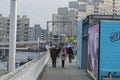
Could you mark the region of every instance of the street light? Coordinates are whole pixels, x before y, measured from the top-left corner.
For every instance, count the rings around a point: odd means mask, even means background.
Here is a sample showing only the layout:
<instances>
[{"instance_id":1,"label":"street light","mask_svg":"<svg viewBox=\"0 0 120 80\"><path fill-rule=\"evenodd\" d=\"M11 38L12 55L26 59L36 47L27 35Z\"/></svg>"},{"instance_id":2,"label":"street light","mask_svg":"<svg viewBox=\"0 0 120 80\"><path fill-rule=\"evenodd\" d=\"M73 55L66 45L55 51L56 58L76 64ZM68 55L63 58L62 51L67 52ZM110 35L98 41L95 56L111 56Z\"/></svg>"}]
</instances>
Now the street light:
<instances>
[{"instance_id":1,"label":"street light","mask_svg":"<svg viewBox=\"0 0 120 80\"><path fill-rule=\"evenodd\" d=\"M38 53L39 51L39 41L40 41L38 36Z\"/></svg>"},{"instance_id":2,"label":"street light","mask_svg":"<svg viewBox=\"0 0 120 80\"><path fill-rule=\"evenodd\" d=\"M50 27L49 25L50 22L49 21L47 21L47 42L49 42L50 40L49 38L51 37L51 42L52 42L52 36L54 36L52 35L52 32L50 33L50 30L49 29ZM54 23L52 23L52 27L54 25ZM48 34L50 33L51 35ZM49 36L51 36L49 37Z\"/></svg>"},{"instance_id":3,"label":"street light","mask_svg":"<svg viewBox=\"0 0 120 80\"><path fill-rule=\"evenodd\" d=\"M6 36L3 36L4 40L4 47L3 58L5 58L5 40Z\"/></svg>"},{"instance_id":4,"label":"street light","mask_svg":"<svg viewBox=\"0 0 120 80\"><path fill-rule=\"evenodd\" d=\"M11 72L15 70L15 61L16 55L15 57L16 51L16 36L17 22L17 4L18 0L10 0L10 31L9 38L10 36L9 43L9 72Z\"/></svg>"},{"instance_id":5,"label":"street light","mask_svg":"<svg viewBox=\"0 0 120 80\"><path fill-rule=\"evenodd\" d=\"M2 51L2 59L4 62L5 58L5 37L7 36L3 36L3 42L2 46L3 44L2 48L3 46Z\"/></svg>"}]
</instances>

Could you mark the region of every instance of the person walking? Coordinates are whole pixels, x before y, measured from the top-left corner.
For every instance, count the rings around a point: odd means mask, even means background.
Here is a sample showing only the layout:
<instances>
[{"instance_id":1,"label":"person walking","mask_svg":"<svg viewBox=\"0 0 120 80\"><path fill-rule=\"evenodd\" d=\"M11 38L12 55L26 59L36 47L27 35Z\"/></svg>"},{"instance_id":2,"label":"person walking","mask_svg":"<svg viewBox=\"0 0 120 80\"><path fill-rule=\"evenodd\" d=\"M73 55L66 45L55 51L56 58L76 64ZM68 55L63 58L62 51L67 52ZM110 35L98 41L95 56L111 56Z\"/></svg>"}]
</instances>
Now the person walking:
<instances>
[{"instance_id":1,"label":"person walking","mask_svg":"<svg viewBox=\"0 0 120 80\"><path fill-rule=\"evenodd\" d=\"M69 49L66 45L65 47L66 52L68 55L68 49Z\"/></svg>"},{"instance_id":2,"label":"person walking","mask_svg":"<svg viewBox=\"0 0 120 80\"><path fill-rule=\"evenodd\" d=\"M73 62L72 61L73 51L71 47L69 47L68 51L69 59L69 63Z\"/></svg>"},{"instance_id":3,"label":"person walking","mask_svg":"<svg viewBox=\"0 0 120 80\"><path fill-rule=\"evenodd\" d=\"M51 54L52 54L53 47L50 47L49 49L50 57L52 58Z\"/></svg>"},{"instance_id":4,"label":"person walking","mask_svg":"<svg viewBox=\"0 0 120 80\"><path fill-rule=\"evenodd\" d=\"M62 68L64 68L66 57L66 52L65 48L62 48L61 53L60 51L61 56Z\"/></svg>"},{"instance_id":5,"label":"person walking","mask_svg":"<svg viewBox=\"0 0 120 80\"><path fill-rule=\"evenodd\" d=\"M56 66L56 62L57 56L58 56L57 51L55 47L53 47L51 51L51 53L52 65L55 69Z\"/></svg>"}]
</instances>

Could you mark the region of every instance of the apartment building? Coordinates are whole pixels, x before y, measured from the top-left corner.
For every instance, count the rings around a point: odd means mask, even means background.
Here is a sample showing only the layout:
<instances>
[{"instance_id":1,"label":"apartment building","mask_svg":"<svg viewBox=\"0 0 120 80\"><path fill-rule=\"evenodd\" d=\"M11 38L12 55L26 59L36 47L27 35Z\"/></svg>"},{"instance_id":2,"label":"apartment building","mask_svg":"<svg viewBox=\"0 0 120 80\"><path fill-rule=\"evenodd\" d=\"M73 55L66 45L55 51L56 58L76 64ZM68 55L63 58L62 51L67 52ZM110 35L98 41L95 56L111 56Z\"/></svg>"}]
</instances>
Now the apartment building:
<instances>
[{"instance_id":1,"label":"apartment building","mask_svg":"<svg viewBox=\"0 0 120 80\"><path fill-rule=\"evenodd\" d=\"M97 14L110 15L120 15L120 0L102 0L102 1L98 3L95 3L94 7L95 5L95 11L94 9L95 12L93 13Z\"/></svg>"},{"instance_id":2,"label":"apartment building","mask_svg":"<svg viewBox=\"0 0 120 80\"><path fill-rule=\"evenodd\" d=\"M37 41L38 39L41 40L47 40L47 30L46 29L42 29L40 26L40 24L35 24L35 26L34 27L30 27L29 30L29 41Z\"/></svg>"},{"instance_id":3,"label":"apartment building","mask_svg":"<svg viewBox=\"0 0 120 80\"><path fill-rule=\"evenodd\" d=\"M89 3L94 2L99 2L103 0L77 0L80 2L85 2Z\"/></svg>"},{"instance_id":4,"label":"apartment building","mask_svg":"<svg viewBox=\"0 0 120 80\"><path fill-rule=\"evenodd\" d=\"M71 23L68 30L69 30L68 34L71 34L68 36L72 37L76 37L77 31L77 21L76 17L77 9L73 8L68 8L68 16L67 14L68 19Z\"/></svg>"},{"instance_id":5,"label":"apartment building","mask_svg":"<svg viewBox=\"0 0 120 80\"><path fill-rule=\"evenodd\" d=\"M41 30L42 30L39 24L35 24L35 26L31 28L32 30L31 29L32 34L31 32L32 36L31 34L32 39L31 37L32 41L37 41L35 40L41 39Z\"/></svg>"},{"instance_id":6,"label":"apartment building","mask_svg":"<svg viewBox=\"0 0 120 80\"><path fill-rule=\"evenodd\" d=\"M42 29L41 36L41 40L47 40L47 34L48 36L47 32L48 33L46 29Z\"/></svg>"},{"instance_id":7,"label":"apartment building","mask_svg":"<svg viewBox=\"0 0 120 80\"><path fill-rule=\"evenodd\" d=\"M52 15L52 19L53 23L55 21L62 21L60 22L55 22L53 26L52 24L53 28L52 26L53 30L52 28L52 34L55 35L60 35L58 36L63 35L67 37L75 37L76 35L76 31L77 33L76 28L76 14L77 10L75 8L71 8L61 7L62 8L58 8L58 14L54 14Z\"/></svg>"},{"instance_id":8,"label":"apartment building","mask_svg":"<svg viewBox=\"0 0 120 80\"><path fill-rule=\"evenodd\" d=\"M32 27L29 27L29 41L33 41L34 39L33 31Z\"/></svg>"},{"instance_id":9,"label":"apartment building","mask_svg":"<svg viewBox=\"0 0 120 80\"><path fill-rule=\"evenodd\" d=\"M120 0L113 0L113 15L120 15Z\"/></svg>"},{"instance_id":10,"label":"apartment building","mask_svg":"<svg viewBox=\"0 0 120 80\"><path fill-rule=\"evenodd\" d=\"M4 42L10 40L8 39L9 37L9 21L8 17L3 17L1 13L0 15L0 42Z\"/></svg>"},{"instance_id":11,"label":"apartment building","mask_svg":"<svg viewBox=\"0 0 120 80\"><path fill-rule=\"evenodd\" d=\"M60 39L60 36L63 34L67 35L67 34L66 30L68 26L66 26L70 23L66 23L67 19L67 16L65 15L53 14L52 17L52 21L53 21L51 26L52 30L52 34L51 32L52 36L51 35L52 39L52 40L57 41L61 40Z\"/></svg>"},{"instance_id":12,"label":"apartment building","mask_svg":"<svg viewBox=\"0 0 120 80\"><path fill-rule=\"evenodd\" d=\"M83 4L78 6L80 7L76 15L76 17L78 20L82 18L84 18L88 15L92 14L107 15L120 15L120 0L88 0L86 1L82 0L78 0L79 3L84 2L89 3L87 4Z\"/></svg>"},{"instance_id":13,"label":"apartment building","mask_svg":"<svg viewBox=\"0 0 120 80\"><path fill-rule=\"evenodd\" d=\"M98 3L95 3L94 13L97 14L108 15L112 15L113 13L113 2L110 0L105 0Z\"/></svg>"},{"instance_id":14,"label":"apartment building","mask_svg":"<svg viewBox=\"0 0 120 80\"><path fill-rule=\"evenodd\" d=\"M28 16L25 15L21 17L19 16L18 15L17 24L17 41L28 41L29 39L29 29L30 19L26 17Z\"/></svg>"},{"instance_id":15,"label":"apartment building","mask_svg":"<svg viewBox=\"0 0 120 80\"><path fill-rule=\"evenodd\" d=\"M62 31L64 30L62 30L64 26L62 21L66 21L64 20L65 18L64 17L66 16L63 15L53 14L52 16L52 20L53 22L51 28L52 26L52 35L59 35L64 32ZM57 22L58 20L59 22ZM60 21L61 21L62 22L60 22Z\"/></svg>"},{"instance_id":16,"label":"apartment building","mask_svg":"<svg viewBox=\"0 0 120 80\"><path fill-rule=\"evenodd\" d=\"M25 15L21 17L18 15L17 22L17 39L15 40L20 41L28 41L29 39L29 32L28 34L29 28L29 17L28 19L26 15ZM9 17L6 17L2 16L2 13L0 16L0 42L8 42L9 40L9 33L10 25L10 21Z\"/></svg>"},{"instance_id":17,"label":"apartment building","mask_svg":"<svg viewBox=\"0 0 120 80\"><path fill-rule=\"evenodd\" d=\"M54 23L53 28L53 32L52 32L55 36L55 34L57 35L62 34L62 33L67 35L68 36L70 35L71 37L75 37L77 31L76 30L76 25L77 25L76 21L80 20L82 18L86 18L86 16L92 14L107 15L120 15L120 0L79 0L77 1L73 1L69 2L69 7L64 7L58 8L58 12L57 14L53 14L52 21L69 21L73 24L67 25L69 24L65 25L64 26L66 26L66 28L63 28L63 23L62 25L62 23ZM67 27L68 25L70 27ZM67 33L64 33L65 32Z\"/></svg>"}]
</instances>

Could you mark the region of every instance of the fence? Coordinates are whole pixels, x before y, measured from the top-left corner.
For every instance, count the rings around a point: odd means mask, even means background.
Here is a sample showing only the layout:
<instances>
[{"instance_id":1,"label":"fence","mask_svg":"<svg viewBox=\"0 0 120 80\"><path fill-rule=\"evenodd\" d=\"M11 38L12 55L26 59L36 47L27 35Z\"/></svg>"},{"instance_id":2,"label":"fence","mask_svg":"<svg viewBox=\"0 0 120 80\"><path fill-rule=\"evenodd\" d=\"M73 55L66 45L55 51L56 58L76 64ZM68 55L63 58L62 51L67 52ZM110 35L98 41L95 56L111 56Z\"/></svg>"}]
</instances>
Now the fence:
<instances>
[{"instance_id":1,"label":"fence","mask_svg":"<svg viewBox=\"0 0 120 80\"><path fill-rule=\"evenodd\" d=\"M14 71L7 74L1 77L0 76L0 80L37 80L38 77L42 71L46 64L49 59L49 55L50 56L48 52L43 52L42 55L41 55L37 58L36 58L33 60L29 62L24 65L19 67L19 68Z\"/></svg>"}]
</instances>

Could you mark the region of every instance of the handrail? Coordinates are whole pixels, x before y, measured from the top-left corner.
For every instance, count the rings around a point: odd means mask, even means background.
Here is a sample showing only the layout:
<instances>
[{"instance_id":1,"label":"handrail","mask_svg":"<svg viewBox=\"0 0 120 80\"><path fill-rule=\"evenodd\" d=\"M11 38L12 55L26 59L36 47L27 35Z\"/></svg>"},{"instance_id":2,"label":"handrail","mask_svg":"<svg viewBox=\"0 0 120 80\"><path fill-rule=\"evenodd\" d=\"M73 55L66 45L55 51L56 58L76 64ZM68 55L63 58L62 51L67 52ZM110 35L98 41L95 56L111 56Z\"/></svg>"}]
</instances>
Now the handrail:
<instances>
[{"instance_id":1,"label":"handrail","mask_svg":"<svg viewBox=\"0 0 120 80\"><path fill-rule=\"evenodd\" d=\"M42 55L41 55L37 58L36 58L33 60L29 62L24 65L19 67L19 68L14 71L7 74L1 77L0 76L0 80L37 80L38 77L47 63L49 59L50 55L49 55L48 51L44 52L43 51Z\"/></svg>"}]
</instances>

